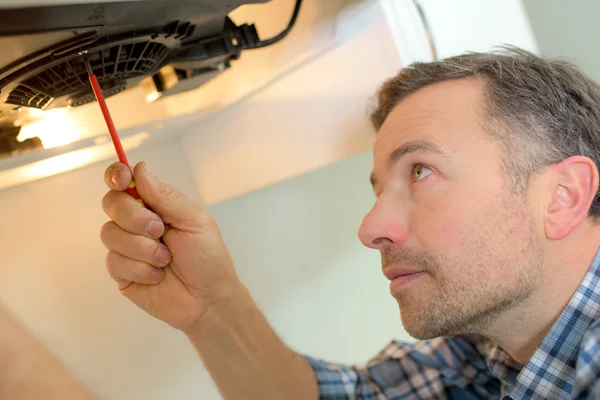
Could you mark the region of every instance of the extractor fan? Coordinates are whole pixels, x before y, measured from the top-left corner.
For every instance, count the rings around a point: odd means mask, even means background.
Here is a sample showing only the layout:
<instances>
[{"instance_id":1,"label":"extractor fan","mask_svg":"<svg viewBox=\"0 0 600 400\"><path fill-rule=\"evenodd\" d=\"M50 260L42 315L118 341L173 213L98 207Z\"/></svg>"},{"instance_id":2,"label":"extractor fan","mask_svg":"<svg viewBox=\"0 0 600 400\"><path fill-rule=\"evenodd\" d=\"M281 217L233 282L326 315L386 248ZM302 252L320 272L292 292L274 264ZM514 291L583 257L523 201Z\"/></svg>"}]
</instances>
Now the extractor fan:
<instances>
[{"instance_id":1,"label":"extractor fan","mask_svg":"<svg viewBox=\"0 0 600 400\"><path fill-rule=\"evenodd\" d=\"M284 38L294 25L300 9L301 0L297 0L288 27L280 34L270 39L261 40L254 25L236 25L227 15L242 4L265 3L270 0L140 0L124 2L95 3L0 9L0 134L0 159L43 146L37 137L20 142L16 139L20 129L28 120L21 111L34 109L46 111L54 108L79 107L95 100L87 76L85 62L89 63L101 85L106 98L142 83L148 94L147 98L153 100L199 87L231 66L232 61L238 59L243 51L268 46Z\"/></svg>"}]
</instances>

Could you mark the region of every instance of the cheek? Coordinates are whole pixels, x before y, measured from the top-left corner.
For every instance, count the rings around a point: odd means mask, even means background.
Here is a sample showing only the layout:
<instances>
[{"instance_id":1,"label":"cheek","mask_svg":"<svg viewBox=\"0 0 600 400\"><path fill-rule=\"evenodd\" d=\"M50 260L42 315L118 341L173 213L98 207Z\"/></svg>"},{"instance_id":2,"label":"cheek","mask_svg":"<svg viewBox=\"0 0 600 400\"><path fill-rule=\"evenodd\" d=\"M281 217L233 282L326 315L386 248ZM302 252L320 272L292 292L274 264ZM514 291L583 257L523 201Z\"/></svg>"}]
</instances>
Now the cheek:
<instances>
[{"instance_id":1,"label":"cheek","mask_svg":"<svg viewBox=\"0 0 600 400\"><path fill-rule=\"evenodd\" d=\"M527 221L523 218L520 218L515 221L515 223L510 232L512 237L518 240L522 240L529 232L529 225Z\"/></svg>"},{"instance_id":2,"label":"cheek","mask_svg":"<svg viewBox=\"0 0 600 400\"><path fill-rule=\"evenodd\" d=\"M411 231L421 247L444 256L449 255L459 249L464 240L464 229L466 224L471 224L473 219L477 219L478 207L481 203L472 204L467 200L474 198L470 196L466 200L464 195L457 195L448 191L432 193L430 190L427 195L416 201L411 216L410 225Z\"/></svg>"},{"instance_id":3,"label":"cheek","mask_svg":"<svg viewBox=\"0 0 600 400\"><path fill-rule=\"evenodd\" d=\"M449 261L448 269L453 264L460 269L463 277L471 276L479 282L483 279L499 282L511 281L513 273L507 262L507 254L511 253L510 249L520 245L529 232L529 227L526 218L515 218L515 214L507 212L507 205L502 203L499 195L489 192L484 196L480 193L463 193L456 195L447 192L438 197L429 197L430 201L422 201L415 205L410 220L411 232L419 248Z\"/></svg>"}]
</instances>

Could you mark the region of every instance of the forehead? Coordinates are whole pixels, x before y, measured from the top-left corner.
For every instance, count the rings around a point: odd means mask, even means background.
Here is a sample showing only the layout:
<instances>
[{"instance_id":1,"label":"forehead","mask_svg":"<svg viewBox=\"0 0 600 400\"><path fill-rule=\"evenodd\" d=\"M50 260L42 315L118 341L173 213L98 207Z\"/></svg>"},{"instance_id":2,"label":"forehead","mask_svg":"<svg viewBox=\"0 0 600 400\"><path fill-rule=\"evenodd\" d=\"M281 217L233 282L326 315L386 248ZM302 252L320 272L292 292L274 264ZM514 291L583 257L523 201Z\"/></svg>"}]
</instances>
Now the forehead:
<instances>
[{"instance_id":1,"label":"forehead","mask_svg":"<svg viewBox=\"0 0 600 400\"><path fill-rule=\"evenodd\" d=\"M385 158L396 148L403 143L412 140L427 140L435 143L449 154L464 151L466 146L472 149L480 142L489 139L481 127L483 98L483 84L473 79L457 79L459 80L445 81L427 86L410 95L404 99L395 107L387 118L376 137L374 148L375 159Z\"/></svg>"}]
</instances>

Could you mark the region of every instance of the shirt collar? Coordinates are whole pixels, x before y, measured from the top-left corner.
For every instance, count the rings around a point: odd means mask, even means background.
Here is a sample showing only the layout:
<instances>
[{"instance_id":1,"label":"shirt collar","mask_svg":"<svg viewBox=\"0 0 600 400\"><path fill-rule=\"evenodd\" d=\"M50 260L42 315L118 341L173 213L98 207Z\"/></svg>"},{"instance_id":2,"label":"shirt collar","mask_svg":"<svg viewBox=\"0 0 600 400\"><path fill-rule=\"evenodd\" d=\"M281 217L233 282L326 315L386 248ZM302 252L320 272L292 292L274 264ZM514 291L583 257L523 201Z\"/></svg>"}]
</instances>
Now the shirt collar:
<instances>
[{"instance_id":1,"label":"shirt collar","mask_svg":"<svg viewBox=\"0 0 600 400\"><path fill-rule=\"evenodd\" d=\"M600 301L600 249L576 292L549 332L528 362L524 366L515 361L499 346L492 346L488 354L488 366L492 374L500 380L512 398L529 398L533 393L542 395L542 398L555 398L564 397L572 391L575 377L575 369L581 341L589 326L596 320L600 319L600 310L597 305Z\"/></svg>"}]
</instances>

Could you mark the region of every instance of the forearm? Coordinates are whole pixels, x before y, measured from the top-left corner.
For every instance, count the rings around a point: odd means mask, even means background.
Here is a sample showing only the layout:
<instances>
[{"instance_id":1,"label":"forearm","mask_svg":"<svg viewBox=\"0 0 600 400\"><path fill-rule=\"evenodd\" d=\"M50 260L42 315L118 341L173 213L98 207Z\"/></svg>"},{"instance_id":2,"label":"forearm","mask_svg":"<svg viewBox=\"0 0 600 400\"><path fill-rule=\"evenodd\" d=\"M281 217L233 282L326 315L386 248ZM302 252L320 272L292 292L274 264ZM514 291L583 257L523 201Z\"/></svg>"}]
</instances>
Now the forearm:
<instances>
[{"instance_id":1,"label":"forearm","mask_svg":"<svg viewBox=\"0 0 600 400\"><path fill-rule=\"evenodd\" d=\"M210 309L202 322L190 332L186 332L219 389L224 399L307 399L318 399L317 383L312 368L304 358L286 346L274 331L254 302L246 289L242 287L237 295L229 301L227 305Z\"/></svg>"},{"instance_id":2,"label":"forearm","mask_svg":"<svg viewBox=\"0 0 600 400\"><path fill-rule=\"evenodd\" d=\"M93 396L66 370L64 366L22 327L14 319L7 311L0 307L0 399L13 399L26 400L30 399L67 400L92 400Z\"/></svg>"}]
</instances>

